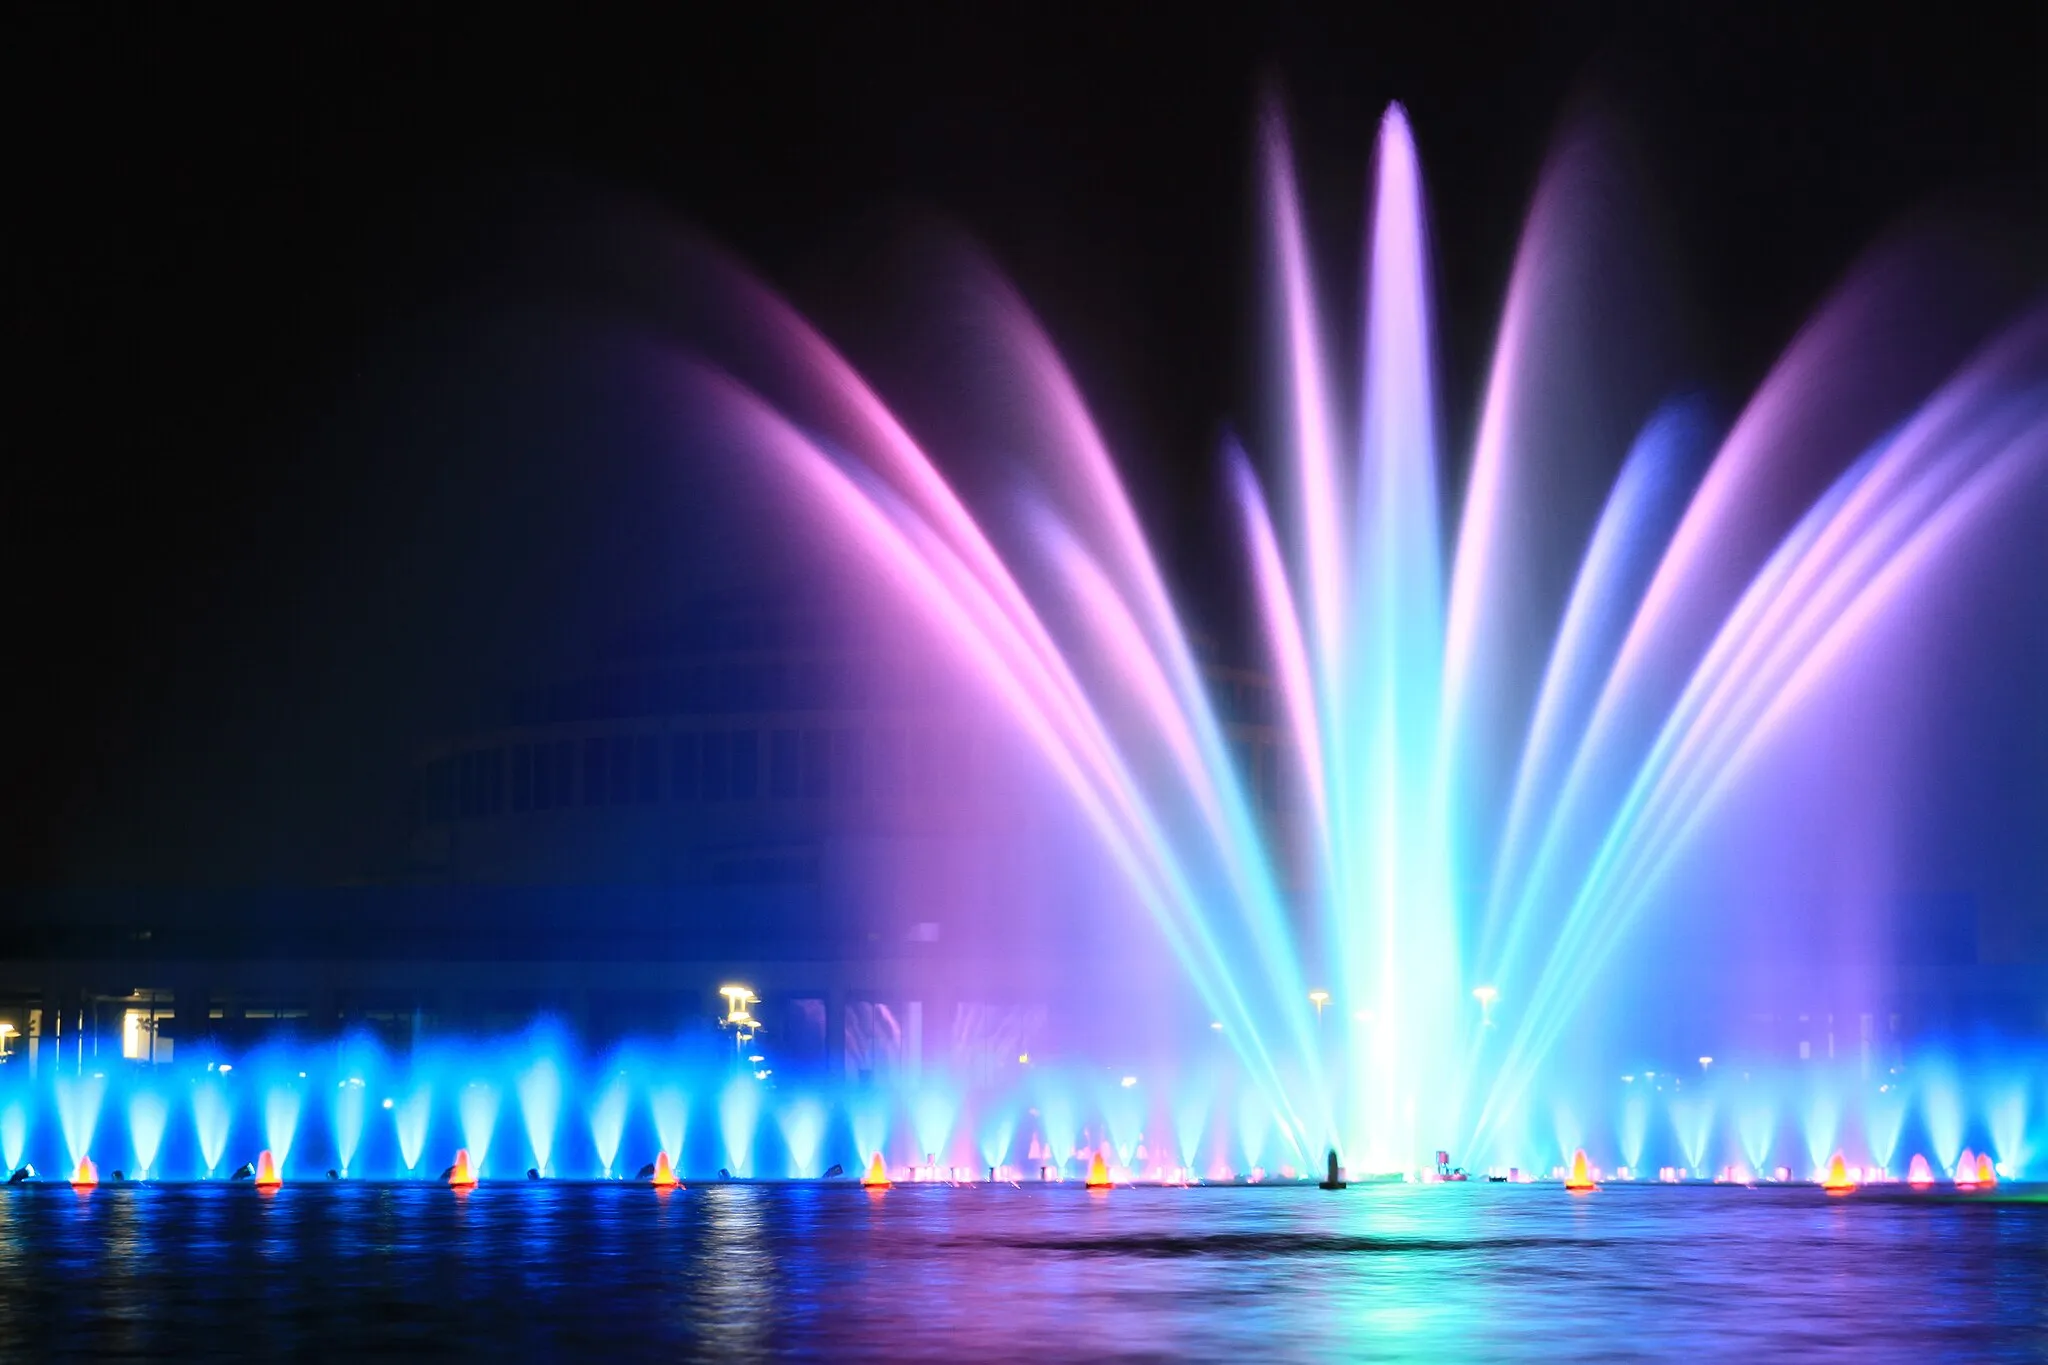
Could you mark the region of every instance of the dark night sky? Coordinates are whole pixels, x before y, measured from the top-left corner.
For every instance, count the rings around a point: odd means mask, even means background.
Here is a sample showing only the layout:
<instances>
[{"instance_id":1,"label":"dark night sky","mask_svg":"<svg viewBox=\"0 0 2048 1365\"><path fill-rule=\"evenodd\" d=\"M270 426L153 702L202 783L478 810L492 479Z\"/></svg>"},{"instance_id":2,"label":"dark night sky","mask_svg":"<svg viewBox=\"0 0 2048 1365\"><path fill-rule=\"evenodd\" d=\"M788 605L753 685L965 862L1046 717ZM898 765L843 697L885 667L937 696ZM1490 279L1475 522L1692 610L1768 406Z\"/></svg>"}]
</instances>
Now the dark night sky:
<instances>
[{"instance_id":1,"label":"dark night sky","mask_svg":"<svg viewBox=\"0 0 2048 1365\"><path fill-rule=\"evenodd\" d=\"M483 459L424 417L406 442L358 440L349 413L380 394L393 351L416 352L510 234L498 187L539 173L635 196L712 232L806 302L826 303L840 245L909 210L951 221L985 243L1041 308L1123 449L1169 546L1209 514L1216 433L1253 404L1258 329L1251 134L1263 77L1283 86L1325 229L1354 232L1375 119L1390 98L1409 105L1431 186L1454 423L1483 364L1516 233L1547 139L1572 100L1595 92L1635 140L1691 309L1686 326L1702 381L1739 396L1858 250L1902 213L1964 200L2038 235L2045 190L2042 24L1954 4L1835 20L1836 6L1515 6L1498 15L1446 6L1192 7L1170 22L1158 6L1040 6L801 11L789 6L674 7L671 23L340 8L212 29L166 13L14 16L8 41L8 467L4 543L13 711L0 881L306 881L372 864L398 818L406 757L440 713L406 696L458 697L488 681L459 669L473 641L379 624L399 565L451 620L485 597L512 619L530 582L473 574L498 495L472 480L522 481L516 440ZM601 498L567 538L605 538ZM467 471L452 494L430 466L444 455Z\"/></svg>"}]
</instances>

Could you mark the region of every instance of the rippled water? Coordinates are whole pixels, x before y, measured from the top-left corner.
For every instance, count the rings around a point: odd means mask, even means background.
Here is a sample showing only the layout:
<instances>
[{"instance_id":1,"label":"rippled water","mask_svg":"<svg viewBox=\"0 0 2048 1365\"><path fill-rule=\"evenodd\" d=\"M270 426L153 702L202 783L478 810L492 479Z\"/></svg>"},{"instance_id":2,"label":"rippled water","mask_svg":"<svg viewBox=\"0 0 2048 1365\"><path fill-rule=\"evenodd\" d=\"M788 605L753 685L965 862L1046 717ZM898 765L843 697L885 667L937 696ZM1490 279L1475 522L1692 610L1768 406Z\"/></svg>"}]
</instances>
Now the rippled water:
<instances>
[{"instance_id":1,"label":"rippled water","mask_svg":"<svg viewBox=\"0 0 2048 1365\"><path fill-rule=\"evenodd\" d=\"M11 1360L412 1356L550 1358L807 1355L834 1358L1485 1358L1562 1355L2038 1359L2048 1355L2048 1203L1860 1194L1832 1201L1813 1189L1613 1187L1576 1199L1551 1186L1360 1187L1334 1194L1303 1188L1084 1191L1065 1187L903 1187L875 1196L844 1186L702 1186L663 1195L638 1184L491 1184L462 1195L432 1184L302 1184L266 1196L245 1185L105 1186L85 1196L55 1184L0 1190L0 1356Z\"/></svg>"}]
</instances>

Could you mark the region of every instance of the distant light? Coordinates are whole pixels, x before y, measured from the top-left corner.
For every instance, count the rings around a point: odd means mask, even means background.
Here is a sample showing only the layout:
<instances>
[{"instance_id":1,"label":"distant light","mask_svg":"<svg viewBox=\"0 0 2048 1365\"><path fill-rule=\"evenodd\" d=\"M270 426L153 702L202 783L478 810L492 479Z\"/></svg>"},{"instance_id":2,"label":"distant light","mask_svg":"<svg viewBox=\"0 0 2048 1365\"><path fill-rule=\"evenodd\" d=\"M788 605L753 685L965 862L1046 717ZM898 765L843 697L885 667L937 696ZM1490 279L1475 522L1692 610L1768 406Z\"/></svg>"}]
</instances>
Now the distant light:
<instances>
[{"instance_id":1,"label":"distant light","mask_svg":"<svg viewBox=\"0 0 2048 1365\"><path fill-rule=\"evenodd\" d=\"M1472 992L1473 997L1485 1005L1489 1005L1498 999L1498 989L1489 985L1483 985L1475 988Z\"/></svg>"},{"instance_id":2,"label":"distant light","mask_svg":"<svg viewBox=\"0 0 2048 1365\"><path fill-rule=\"evenodd\" d=\"M1713 1064L1714 1058L1710 1056L1702 1056L1698 1060L1703 1070Z\"/></svg>"},{"instance_id":3,"label":"distant light","mask_svg":"<svg viewBox=\"0 0 2048 1365\"><path fill-rule=\"evenodd\" d=\"M1122 1078L1121 1085L1125 1088L1134 1087L1137 1083L1137 1078L1134 1076L1126 1076Z\"/></svg>"},{"instance_id":4,"label":"distant light","mask_svg":"<svg viewBox=\"0 0 2048 1365\"><path fill-rule=\"evenodd\" d=\"M306 1072L300 1071L297 1076L301 1079L305 1079L307 1076Z\"/></svg>"},{"instance_id":5,"label":"distant light","mask_svg":"<svg viewBox=\"0 0 2048 1365\"><path fill-rule=\"evenodd\" d=\"M772 1069L762 1069L755 1071L754 1075L756 1080L763 1080L772 1074Z\"/></svg>"},{"instance_id":6,"label":"distant light","mask_svg":"<svg viewBox=\"0 0 2048 1365\"><path fill-rule=\"evenodd\" d=\"M748 1056L748 1062L758 1064L765 1061L765 1056L758 1054Z\"/></svg>"},{"instance_id":7,"label":"distant light","mask_svg":"<svg viewBox=\"0 0 2048 1365\"><path fill-rule=\"evenodd\" d=\"M1223 1030L1223 1025L1221 1021L1212 1021L1209 1026L1211 1030L1219 1032Z\"/></svg>"},{"instance_id":8,"label":"distant light","mask_svg":"<svg viewBox=\"0 0 2048 1365\"><path fill-rule=\"evenodd\" d=\"M232 1065L228 1063L220 1063L218 1067L219 1072L224 1074L232 1071Z\"/></svg>"},{"instance_id":9,"label":"distant light","mask_svg":"<svg viewBox=\"0 0 2048 1365\"><path fill-rule=\"evenodd\" d=\"M18 1030L13 1024L6 1022L0 1022L0 1037L12 1036L16 1034Z\"/></svg>"},{"instance_id":10,"label":"distant light","mask_svg":"<svg viewBox=\"0 0 2048 1365\"><path fill-rule=\"evenodd\" d=\"M386 1110L391 1110L394 1106L394 1101L390 1098L384 1098L381 1103L381 1107Z\"/></svg>"},{"instance_id":11,"label":"distant light","mask_svg":"<svg viewBox=\"0 0 2048 1365\"><path fill-rule=\"evenodd\" d=\"M1030 1057L1028 1053L1020 1053L1018 1057L1018 1063L1021 1065L1028 1065L1030 1062Z\"/></svg>"},{"instance_id":12,"label":"distant light","mask_svg":"<svg viewBox=\"0 0 2048 1365\"><path fill-rule=\"evenodd\" d=\"M1308 992L1308 999L1319 1006L1327 1003L1331 997L1327 990L1316 989Z\"/></svg>"},{"instance_id":13,"label":"distant light","mask_svg":"<svg viewBox=\"0 0 2048 1365\"><path fill-rule=\"evenodd\" d=\"M1637 1078L1632 1074L1626 1074L1621 1077L1621 1080L1625 1083L1631 1083Z\"/></svg>"}]
</instances>

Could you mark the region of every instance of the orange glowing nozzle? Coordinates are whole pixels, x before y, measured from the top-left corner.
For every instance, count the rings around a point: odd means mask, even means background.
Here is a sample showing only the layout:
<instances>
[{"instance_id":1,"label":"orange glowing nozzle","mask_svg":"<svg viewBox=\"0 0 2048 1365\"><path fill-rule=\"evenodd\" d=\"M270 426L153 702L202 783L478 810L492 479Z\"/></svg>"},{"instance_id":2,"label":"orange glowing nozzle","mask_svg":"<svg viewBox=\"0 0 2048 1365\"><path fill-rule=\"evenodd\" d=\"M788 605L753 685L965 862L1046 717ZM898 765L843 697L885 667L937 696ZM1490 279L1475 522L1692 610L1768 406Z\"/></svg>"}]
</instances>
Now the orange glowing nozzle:
<instances>
[{"instance_id":1,"label":"orange glowing nozzle","mask_svg":"<svg viewBox=\"0 0 2048 1365\"><path fill-rule=\"evenodd\" d=\"M76 1188L89 1188L97 1185L98 1179L96 1167L89 1156L82 1156L79 1161L69 1182Z\"/></svg>"},{"instance_id":2,"label":"orange glowing nozzle","mask_svg":"<svg viewBox=\"0 0 2048 1365\"><path fill-rule=\"evenodd\" d=\"M873 1189L889 1188L892 1184L882 1156L878 1151L873 1156L867 1170L860 1180L863 1187Z\"/></svg>"},{"instance_id":3,"label":"orange glowing nozzle","mask_svg":"<svg viewBox=\"0 0 2048 1365\"><path fill-rule=\"evenodd\" d=\"M466 1149L458 1149L447 1180L451 1187L466 1188L477 1185L477 1177L472 1169L468 1153Z\"/></svg>"},{"instance_id":4,"label":"orange glowing nozzle","mask_svg":"<svg viewBox=\"0 0 2048 1365\"><path fill-rule=\"evenodd\" d=\"M1577 1193L1594 1191L1598 1187L1592 1176L1589 1160L1583 1149L1575 1149L1570 1167L1564 1183L1567 1190Z\"/></svg>"},{"instance_id":5,"label":"orange glowing nozzle","mask_svg":"<svg viewBox=\"0 0 2048 1365\"><path fill-rule=\"evenodd\" d=\"M1825 1191L1831 1194L1845 1194L1857 1188L1848 1172L1843 1154L1838 1151L1830 1160L1822 1184Z\"/></svg>"},{"instance_id":6,"label":"orange glowing nozzle","mask_svg":"<svg viewBox=\"0 0 2048 1365\"><path fill-rule=\"evenodd\" d=\"M1112 1183L1105 1155L1099 1149L1091 1159L1085 1179L1085 1186L1089 1189L1108 1189Z\"/></svg>"},{"instance_id":7,"label":"orange glowing nozzle","mask_svg":"<svg viewBox=\"0 0 2048 1365\"><path fill-rule=\"evenodd\" d=\"M672 1188L677 1186L679 1182L666 1152L659 1152L652 1177L652 1185L661 1188Z\"/></svg>"},{"instance_id":8,"label":"orange glowing nozzle","mask_svg":"<svg viewBox=\"0 0 2048 1365\"><path fill-rule=\"evenodd\" d=\"M260 1152L256 1166L254 1182L258 1188L275 1188L281 1185L281 1175L271 1152L266 1149Z\"/></svg>"}]
</instances>

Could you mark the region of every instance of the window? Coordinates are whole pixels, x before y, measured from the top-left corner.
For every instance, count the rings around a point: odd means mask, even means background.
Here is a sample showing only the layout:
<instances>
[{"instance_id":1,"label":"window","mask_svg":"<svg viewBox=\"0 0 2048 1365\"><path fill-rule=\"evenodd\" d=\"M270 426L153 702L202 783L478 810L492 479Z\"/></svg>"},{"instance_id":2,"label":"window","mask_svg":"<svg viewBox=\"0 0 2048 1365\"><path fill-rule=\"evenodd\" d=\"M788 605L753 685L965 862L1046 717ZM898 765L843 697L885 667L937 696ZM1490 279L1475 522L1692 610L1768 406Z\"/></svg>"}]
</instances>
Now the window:
<instances>
[{"instance_id":1,"label":"window","mask_svg":"<svg viewBox=\"0 0 2048 1365\"><path fill-rule=\"evenodd\" d=\"M590 737L583 742L583 804L588 807L603 804L606 791L606 764L607 744L603 737Z\"/></svg>"},{"instance_id":2,"label":"window","mask_svg":"<svg viewBox=\"0 0 2048 1365\"><path fill-rule=\"evenodd\" d=\"M452 817L452 775L450 759L442 758L426 764L422 784L422 813L426 823L444 823Z\"/></svg>"},{"instance_id":3,"label":"window","mask_svg":"<svg viewBox=\"0 0 2048 1365\"><path fill-rule=\"evenodd\" d=\"M632 780L632 753L631 736L616 735L609 737L606 773L609 802L622 805L631 800Z\"/></svg>"},{"instance_id":4,"label":"window","mask_svg":"<svg viewBox=\"0 0 2048 1365\"><path fill-rule=\"evenodd\" d=\"M511 809L516 812L529 810L533 806L534 783L533 746L526 744L516 744L511 747Z\"/></svg>"},{"instance_id":5,"label":"window","mask_svg":"<svg viewBox=\"0 0 2048 1365\"><path fill-rule=\"evenodd\" d=\"M758 736L755 730L743 730L732 733L731 786L734 799L752 799L757 795L758 775Z\"/></svg>"},{"instance_id":6,"label":"window","mask_svg":"<svg viewBox=\"0 0 2048 1365\"><path fill-rule=\"evenodd\" d=\"M458 760L457 797L457 813L462 818L473 818L482 813L484 797L481 755L474 751L461 753Z\"/></svg>"},{"instance_id":7,"label":"window","mask_svg":"<svg viewBox=\"0 0 2048 1365\"><path fill-rule=\"evenodd\" d=\"M698 737L693 732L674 735L671 742L671 794L674 799L686 801L696 799L698 784Z\"/></svg>"},{"instance_id":8,"label":"window","mask_svg":"<svg viewBox=\"0 0 2048 1365\"><path fill-rule=\"evenodd\" d=\"M797 794L799 774L798 732L788 729L778 729L771 732L769 758L769 790L772 797L780 799L794 798Z\"/></svg>"},{"instance_id":9,"label":"window","mask_svg":"<svg viewBox=\"0 0 2048 1365\"><path fill-rule=\"evenodd\" d=\"M636 737L636 757L635 770L636 784L635 797L639 803L652 803L660 800L662 781L660 735L649 734Z\"/></svg>"},{"instance_id":10,"label":"window","mask_svg":"<svg viewBox=\"0 0 2048 1365\"><path fill-rule=\"evenodd\" d=\"M730 785L730 735L724 732L711 732L703 735L701 748L703 797L707 800L718 801L728 798Z\"/></svg>"},{"instance_id":11,"label":"window","mask_svg":"<svg viewBox=\"0 0 2048 1365\"><path fill-rule=\"evenodd\" d=\"M842 798L859 799L864 793L864 752L862 731L854 729L836 731L833 736L833 765L835 770L832 780L834 788Z\"/></svg>"},{"instance_id":12,"label":"window","mask_svg":"<svg viewBox=\"0 0 2048 1365\"><path fill-rule=\"evenodd\" d=\"M809 730L803 734L802 763L802 788L805 799L818 800L826 798L830 791L830 732L822 730Z\"/></svg>"},{"instance_id":13,"label":"window","mask_svg":"<svg viewBox=\"0 0 2048 1365\"><path fill-rule=\"evenodd\" d=\"M870 757L875 794L883 800L901 799L904 788L902 732L891 728L876 731L873 740Z\"/></svg>"}]
</instances>

